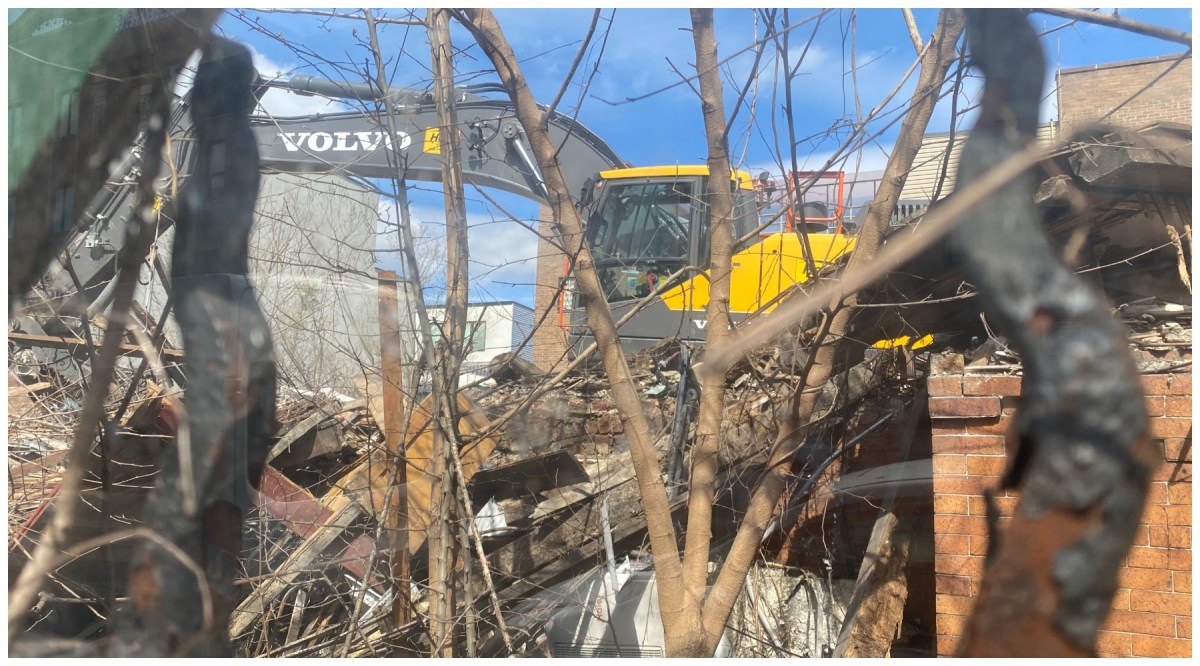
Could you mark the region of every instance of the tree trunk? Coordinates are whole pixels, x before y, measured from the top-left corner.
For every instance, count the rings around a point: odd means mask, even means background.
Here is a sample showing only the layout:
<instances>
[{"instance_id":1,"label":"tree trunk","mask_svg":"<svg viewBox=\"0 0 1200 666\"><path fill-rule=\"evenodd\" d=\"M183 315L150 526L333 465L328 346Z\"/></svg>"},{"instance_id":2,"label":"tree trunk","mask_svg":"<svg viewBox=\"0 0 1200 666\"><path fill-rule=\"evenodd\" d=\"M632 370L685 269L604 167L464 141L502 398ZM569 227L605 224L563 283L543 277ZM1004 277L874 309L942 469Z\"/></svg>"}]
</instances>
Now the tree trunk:
<instances>
[{"instance_id":1,"label":"tree trunk","mask_svg":"<svg viewBox=\"0 0 1200 666\"><path fill-rule=\"evenodd\" d=\"M524 78L517 60L494 15L486 8L465 11L464 25L470 29L496 69L513 102L517 116L533 151L548 191L549 202L569 255L575 256L576 287L584 302L589 326L595 338L630 448L640 494L646 511L649 540L654 559L660 606L664 627L678 627L688 607L676 534L670 516L669 506L660 466L654 452L650 429L618 338L617 330L595 270L591 253L583 242L583 229L559 166L556 147L547 133L544 112L538 107Z\"/></svg>"},{"instance_id":2,"label":"tree trunk","mask_svg":"<svg viewBox=\"0 0 1200 666\"><path fill-rule=\"evenodd\" d=\"M753 495L728 556L705 604L704 615L706 627L724 626L759 547L762 535L783 492L791 458L804 438L800 424L807 423L814 409L818 392L811 389L821 386L831 377L838 352L849 326L852 310L842 303L853 304L853 296L834 299L830 306L835 312L805 381L805 388L794 397L794 406L776 441L769 465ZM951 9L941 11L932 46L922 60L920 77L878 191L871 205L846 271L850 272L874 259L888 221L920 145L937 98L938 91L955 56L955 46L964 28L962 11Z\"/></svg>"},{"instance_id":3,"label":"tree trunk","mask_svg":"<svg viewBox=\"0 0 1200 666\"><path fill-rule=\"evenodd\" d=\"M711 257L707 336L707 347L715 346L730 338L729 326L731 257L733 252L731 170L726 139L726 125L712 8L690 10L703 117L708 147L708 166L707 201L711 215L710 243ZM692 454L684 564L684 582L689 594L688 620L699 615L707 584L709 554L712 532L712 510L715 493L725 392L725 376L706 372L700 379L701 395L696 441ZM665 627L669 656L711 657L725 625L709 626L700 615L700 632L693 621L683 626Z\"/></svg>"},{"instance_id":4,"label":"tree trunk","mask_svg":"<svg viewBox=\"0 0 1200 666\"><path fill-rule=\"evenodd\" d=\"M449 448L458 446L456 404L460 353L464 348L468 295L468 253L464 187L462 178L457 119L454 104L454 81L448 10L430 10L428 23L434 81L433 92L439 118L447 244L447 296L442 341L435 371L442 374L442 385L438 393L438 427L434 431L435 441L430 472L442 482L435 483L432 507L440 507L429 541L429 567L430 575L433 655L452 658L452 631L453 603L450 578L453 572L455 539L450 534L450 521L455 506L452 475L448 471Z\"/></svg>"}]
</instances>

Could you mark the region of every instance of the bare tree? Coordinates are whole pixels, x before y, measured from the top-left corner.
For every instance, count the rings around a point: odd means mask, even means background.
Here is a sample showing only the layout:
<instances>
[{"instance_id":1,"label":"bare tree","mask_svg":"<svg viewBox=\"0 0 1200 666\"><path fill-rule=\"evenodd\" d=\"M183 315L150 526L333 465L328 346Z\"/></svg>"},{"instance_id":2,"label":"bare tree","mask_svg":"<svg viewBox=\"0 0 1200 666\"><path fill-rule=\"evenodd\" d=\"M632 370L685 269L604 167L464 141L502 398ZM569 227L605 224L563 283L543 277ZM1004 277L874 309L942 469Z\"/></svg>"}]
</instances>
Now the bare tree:
<instances>
[{"instance_id":1,"label":"bare tree","mask_svg":"<svg viewBox=\"0 0 1200 666\"><path fill-rule=\"evenodd\" d=\"M730 551L710 592L694 584L699 572L707 572L708 545L701 526L687 546L690 577L686 578L662 483L660 467L647 438L645 417L631 381L628 368L587 248L582 246L582 228L557 167L557 158L545 129L545 118L534 101L516 59L493 14L486 10L469 10L463 19L495 66L511 97L550 191L555 220L563 228L568 248L579 252L575 267L577 283L629 439L653 551L667 654L679 656L711 655L720 637L769 520L784 489L788 464L802 440L801 431L813 412L817 393L812 388L822 386L832 375L838 346L849 326L850 310L844 306L852 294L839 294L832 304L823 331L826 337L816 353L803 390L796 392L789 421L774 444L768 467L755 492ZM889 216L920 143L946 73L955 56L954 48L963 29L961 12L944 10L922 62L920 79L881 187L873 203L848 270L873 259ZM698 70L705 75L701 62L716 62L710 28L701 12L695 18ZM715 442L707 435L698 448L700 484L711 483L710 463ZM711 150L710 166L720 165L720 142L709 141ZM718 379L705 379L707 387L725 382L722 369L705 368ZM701 414L705 433L711 434L714 418L719 428L719 416ZM711 95L720 96L719 90L704 93L706 115L713 113ZM700 514L711 500L691 500ZM707 127L708 136L724 134L724 127ZM689 520L689 528L705 521L702 515ZM710 411L720 403L705 402ZM709 307L720 313L720 303ZM721 172L709 176L720 180Z\"/></svg>"}]
</instances>

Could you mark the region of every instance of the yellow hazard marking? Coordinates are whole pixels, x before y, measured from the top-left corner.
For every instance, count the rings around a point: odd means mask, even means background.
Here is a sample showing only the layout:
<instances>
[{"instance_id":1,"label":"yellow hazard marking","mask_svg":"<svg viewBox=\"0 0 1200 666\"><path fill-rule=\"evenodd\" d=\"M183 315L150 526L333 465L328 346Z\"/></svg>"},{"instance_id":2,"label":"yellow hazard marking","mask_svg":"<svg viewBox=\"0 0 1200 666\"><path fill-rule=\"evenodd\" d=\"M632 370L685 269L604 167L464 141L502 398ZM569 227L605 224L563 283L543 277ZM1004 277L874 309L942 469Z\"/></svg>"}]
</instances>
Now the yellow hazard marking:
<instances>
[{"instance_id":1,"label":"yellow hazard marking","mask_svg":"<svg viewBox=\"0 0 1200 666\"><path fill-rule=\"evenodd\" d=\"M157 212L161 210L165 203L165 199L161 196L156 196L153 203L153 210Z\"/></svg>"},{"instance_id":2,"label":"yellow hazard marking","mask_svg":"<svg viewBox=\"0 0 1200 666\"><path fill-rule=\"evenodd\" d=\"M880 349L890 349L900 347L907 347L914 350L922 348L930 345L934 342L932 335L927 334L919 338L913 339L909 336L903 336L888 340L880 340L873 344L871 348Z\"/></svg>"},{"instance_id":3,"label":"yellow hazard marking","mask_svg":"<svg viewBox=\"0 0 1200 666\"><path fill-rule=\"evenodd\" d=\"M431 154L440 154L440 128L434 128L432 127L425 130L424 139L423 152Z\"/></svg>"}]
</instances>

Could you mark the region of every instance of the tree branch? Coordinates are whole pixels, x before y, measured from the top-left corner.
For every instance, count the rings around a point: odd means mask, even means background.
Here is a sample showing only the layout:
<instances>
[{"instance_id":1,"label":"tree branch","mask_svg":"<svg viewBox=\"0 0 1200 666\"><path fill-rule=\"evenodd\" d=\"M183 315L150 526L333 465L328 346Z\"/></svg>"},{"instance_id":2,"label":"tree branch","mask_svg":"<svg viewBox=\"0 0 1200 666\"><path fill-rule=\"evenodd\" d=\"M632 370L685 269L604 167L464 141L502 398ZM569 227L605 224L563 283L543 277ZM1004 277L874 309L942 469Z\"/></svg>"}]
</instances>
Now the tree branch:
<instances>
[{"instance_id":1,"label":"tree branch","mask_svg":"<svg viewBox=\"0 0 1200 666\"><path fill-rule=\"evenodd\" d=\"M1098 12L1079 9L1038 8L1033 11L1063 18L1071 19L1119 29L1184 45L1190 48L1192 44L1192 38L1191 33L1179 31L1114 15L1109 15Z\"/></svg>"}]
</instances>

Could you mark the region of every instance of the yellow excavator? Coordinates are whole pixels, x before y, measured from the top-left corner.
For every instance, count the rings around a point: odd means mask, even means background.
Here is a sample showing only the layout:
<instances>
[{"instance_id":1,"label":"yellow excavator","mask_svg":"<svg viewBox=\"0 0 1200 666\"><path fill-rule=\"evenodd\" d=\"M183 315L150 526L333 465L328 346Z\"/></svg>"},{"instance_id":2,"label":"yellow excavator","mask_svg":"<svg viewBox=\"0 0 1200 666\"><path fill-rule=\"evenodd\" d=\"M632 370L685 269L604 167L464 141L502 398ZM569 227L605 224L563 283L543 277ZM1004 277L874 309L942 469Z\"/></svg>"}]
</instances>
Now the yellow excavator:
<instances>
[{"instance_id":1,"label":"yellow excavator","mask_svg":"<svg viewBox=\"0 0 1200 666\"><path fill-rule=\"evenodd\" d=\"M709 216L706 193L708 169L702 165L629 167L602 138L568 116L551 112L548 124L552 140L559 146L566 183L577 193L590 247L615 319L620 319L643 298L657 291L659 296L632 316L621 328L624 347L631 352L666 337L703 341L707 321ZM437 115L427 90L391 90L389 94L397 124L392 132L375 116L354 111L300 117L251 119L264 172L340 172L363 178L393 178L401 164L406 180L440 181L442 171ZM793 206L773 233L755 234L765 205L795 198L775 196L764 177L755 182L746 171L736 171L734 236L746 238L733 259L731 307L734 321L774 307L783 293L810 274L797 230L805 224L815 270L838 260L854 247L854 238L843 231L842 174L835 196ZM497 83L461 88L457 105L463 144L463 172L467 182L509 191L542 202L548 193L509 100L484 98L480 93L503 92ZM104 285L111 284L115 257L125 239L125 223L132 211L133 180L127 177L140 162L137 147L110 181L129 184L103 190L88 203L66 244L73 258L75 281L58 285L64 293L79 285L84 306L105 297ZM258 95L273 86L299 94L374 101L379 93L368 85L295 76L285 81L259 82ZM190 100L184 97L173 108L171 130L175 144L173 173L192 173ZM560 303L560 321L578 344L589 336L568 275ZM808 174L796 174L774 193L783 194Z\"/></svg>"}]
</instances>

